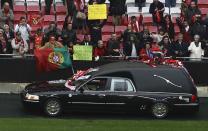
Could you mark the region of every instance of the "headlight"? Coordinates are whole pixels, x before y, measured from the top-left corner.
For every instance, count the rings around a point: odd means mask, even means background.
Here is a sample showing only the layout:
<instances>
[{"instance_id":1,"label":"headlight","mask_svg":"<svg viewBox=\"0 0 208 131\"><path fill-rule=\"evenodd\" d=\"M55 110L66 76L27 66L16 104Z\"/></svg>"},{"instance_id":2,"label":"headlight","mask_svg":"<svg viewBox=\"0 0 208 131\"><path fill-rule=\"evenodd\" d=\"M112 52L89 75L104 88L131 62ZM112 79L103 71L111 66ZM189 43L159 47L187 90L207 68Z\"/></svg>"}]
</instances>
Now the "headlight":
<instances>
[{"instance_id":1,"label":"headlight","mask_svg":"<svg viewBox=\"0 0 208 131\"><path fill-rule=\"evenodd\" d=\"M32 95L27 93L25 97L27 100L37 100L35 101L39 100L39 96L35 95Z\"/></svg>"}]
</instances>

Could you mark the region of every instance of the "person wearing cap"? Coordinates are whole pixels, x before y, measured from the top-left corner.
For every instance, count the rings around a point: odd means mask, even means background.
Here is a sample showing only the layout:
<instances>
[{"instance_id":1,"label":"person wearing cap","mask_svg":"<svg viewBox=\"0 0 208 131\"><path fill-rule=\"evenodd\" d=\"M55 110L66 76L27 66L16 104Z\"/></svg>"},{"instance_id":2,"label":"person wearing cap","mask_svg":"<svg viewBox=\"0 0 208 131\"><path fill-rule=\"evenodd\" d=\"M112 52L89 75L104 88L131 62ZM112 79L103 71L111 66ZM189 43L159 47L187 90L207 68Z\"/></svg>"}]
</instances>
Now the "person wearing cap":
<instances>
[{"instance_id":1,"label":"person wearing cap","mask_svg":"<svg viewBox=\"0 0 208 131\"><path fill-rule=\"evenodd\" d=\"M13 50L13 54L20 55L22 55L28 52L28 44L26 40L22 38L22 36L20 32L16 32L15 37L11 42L11 43Z\"/></svg>"},{"instance_id":2,"label":"person wearing cap","mask_svg":"<svg viewBox=\"0 0 208 131\"><path fill-rule=\"evenodd\" d=\"M52 48L50 49L57 48L61 48L64 46L59 42L57 41L54 35L51 35L49 38L49 42L46 42L45 45L40 48L41 49L49 49Z\"/></svg>"}]
</instances>

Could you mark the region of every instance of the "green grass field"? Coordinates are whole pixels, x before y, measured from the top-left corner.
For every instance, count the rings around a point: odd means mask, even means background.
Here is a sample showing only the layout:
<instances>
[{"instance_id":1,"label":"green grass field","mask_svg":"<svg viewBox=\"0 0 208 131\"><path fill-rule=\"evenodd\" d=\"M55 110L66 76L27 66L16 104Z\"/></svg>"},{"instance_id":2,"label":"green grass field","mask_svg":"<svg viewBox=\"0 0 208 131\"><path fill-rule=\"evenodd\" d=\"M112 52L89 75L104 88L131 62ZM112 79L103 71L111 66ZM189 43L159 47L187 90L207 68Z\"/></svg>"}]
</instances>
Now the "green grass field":
<instances>
[{"instance_id":1,"label":"green grass field","mask_svg":"<svg viewBox=\"0 0 208 131\"><path fill-rule=\"evenodd\" d=\"M0 131L207 131L208 129L208 121L181 121L161 120L93 120L65 119L59 119L37 118L1 118L0 121Z\"/></svg>"}]
</instances>

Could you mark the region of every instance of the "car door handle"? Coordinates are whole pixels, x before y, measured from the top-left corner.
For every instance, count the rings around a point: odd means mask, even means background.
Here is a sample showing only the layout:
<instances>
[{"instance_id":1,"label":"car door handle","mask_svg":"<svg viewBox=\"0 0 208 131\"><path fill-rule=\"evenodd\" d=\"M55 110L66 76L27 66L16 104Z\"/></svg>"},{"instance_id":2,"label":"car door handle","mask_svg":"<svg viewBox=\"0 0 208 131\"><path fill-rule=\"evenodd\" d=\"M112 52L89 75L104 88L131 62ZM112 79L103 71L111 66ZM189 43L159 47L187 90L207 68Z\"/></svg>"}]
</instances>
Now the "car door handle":
<instances>
[{"instance_id":1,"label":"car door handle","mask_svg":"<svg viewBox=\"0 0 208 131\"><path fill-rule=\"evenodd\" d=\"M97 96L101 97L105 97L107 95L103 94L100 94Z\"/></svg>"}]
</instances>

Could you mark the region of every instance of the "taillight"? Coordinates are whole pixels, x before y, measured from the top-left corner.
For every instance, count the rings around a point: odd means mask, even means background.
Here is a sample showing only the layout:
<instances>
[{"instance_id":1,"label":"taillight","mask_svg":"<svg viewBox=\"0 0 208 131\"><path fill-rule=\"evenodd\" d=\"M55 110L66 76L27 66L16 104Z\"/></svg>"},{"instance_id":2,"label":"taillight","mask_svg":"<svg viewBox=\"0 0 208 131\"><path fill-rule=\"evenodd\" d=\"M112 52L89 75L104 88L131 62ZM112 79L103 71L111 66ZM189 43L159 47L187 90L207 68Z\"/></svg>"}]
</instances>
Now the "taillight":
<instances>
[{"instance_id":1,"label":"taillight","mask_svg":"<svg viewBox=\"0 0 208 131\"><path fill-rule=\"evenodd\" d=\"M197 96L196 95L192 95L191 98L191 102L193 103L197 101Z\"/></svg>"}]
</instances>

